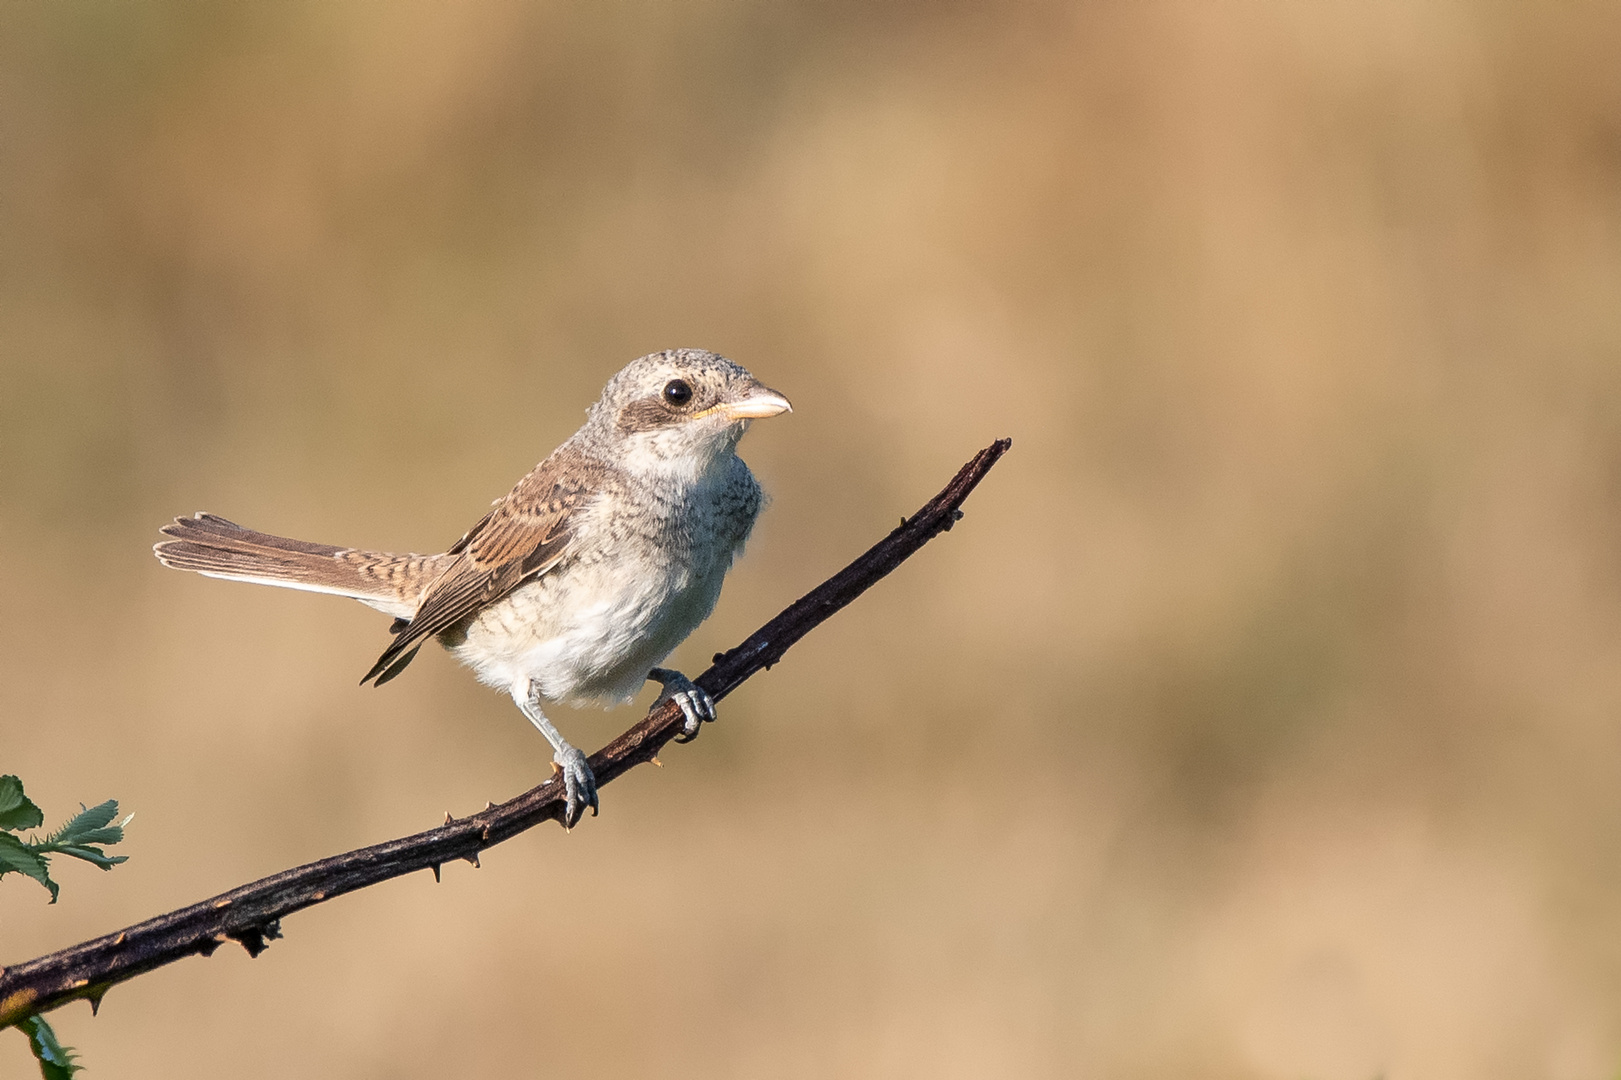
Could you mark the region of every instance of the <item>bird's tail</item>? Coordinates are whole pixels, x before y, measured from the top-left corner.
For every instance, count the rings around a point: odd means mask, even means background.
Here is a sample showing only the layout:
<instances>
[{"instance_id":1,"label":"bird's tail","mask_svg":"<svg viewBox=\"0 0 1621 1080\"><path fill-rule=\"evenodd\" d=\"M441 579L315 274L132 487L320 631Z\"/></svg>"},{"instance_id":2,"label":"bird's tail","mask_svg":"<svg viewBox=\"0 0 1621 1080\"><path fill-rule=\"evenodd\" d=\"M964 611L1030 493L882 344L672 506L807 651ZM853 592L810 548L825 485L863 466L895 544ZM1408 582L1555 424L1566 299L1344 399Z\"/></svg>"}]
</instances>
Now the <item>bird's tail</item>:
<instances>
[{"instance_id":1,"label":"bird's tail","mask_svg":"<svg viewBox=\"0 0 1621 1080\"><path fill-rule=\"evenodd\" d=\"M179 518L159 531L172 538L154 545L154 553L164 565L219 578L332 594L356 599L386 613L408 619L414 615L422 595L454 557L379 553L312 543L256 532L211 514L200 513L190 518Z\"/></svg>"}]
</instances>

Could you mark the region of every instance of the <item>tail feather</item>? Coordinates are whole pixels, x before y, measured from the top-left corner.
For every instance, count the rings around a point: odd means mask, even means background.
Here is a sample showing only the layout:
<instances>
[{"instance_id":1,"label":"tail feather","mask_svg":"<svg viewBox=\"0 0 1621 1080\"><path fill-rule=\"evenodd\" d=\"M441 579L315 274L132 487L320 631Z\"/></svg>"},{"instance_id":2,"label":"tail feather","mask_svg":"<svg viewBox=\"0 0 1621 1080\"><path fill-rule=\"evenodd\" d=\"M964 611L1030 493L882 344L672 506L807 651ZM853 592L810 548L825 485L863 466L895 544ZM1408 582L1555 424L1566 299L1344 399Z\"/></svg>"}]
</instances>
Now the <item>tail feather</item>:
<instances>
[{"instance_id":1,"label":"tail feather","mask_svg":"<svg viewBox=\"0 0 1621 1080\"><path fill-rule=\"evenodd\" d=\"M347 596L398 617L410 619L427 587L441 574L450 557L379 553L312 543L258 532L212 514L200 514L190 518L179 518L159 531L173 538L155 545L154 552L163 565L219 578Z\"/></svg>"}]
</instances>

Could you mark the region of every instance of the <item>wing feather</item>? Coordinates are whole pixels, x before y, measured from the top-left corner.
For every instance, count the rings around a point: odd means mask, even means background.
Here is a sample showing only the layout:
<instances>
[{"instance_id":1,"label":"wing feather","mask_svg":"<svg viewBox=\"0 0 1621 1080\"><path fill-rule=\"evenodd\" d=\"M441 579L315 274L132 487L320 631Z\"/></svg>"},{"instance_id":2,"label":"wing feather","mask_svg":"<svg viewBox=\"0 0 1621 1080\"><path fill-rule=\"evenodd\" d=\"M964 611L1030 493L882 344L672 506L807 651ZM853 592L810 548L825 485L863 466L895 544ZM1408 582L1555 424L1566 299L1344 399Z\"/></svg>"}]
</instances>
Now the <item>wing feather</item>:
<instances>
[{"instance_id":1,"label":"wing feather","mask_svg":"<svg viewBox=\"0 0 1621 1080\"><path fill-rule=\"evenodd\" d=\"M540 464L448 551L456 558L425 593L416 613L361 681L381 685L401 672L427 638L449 629L556 566L567 555L574 536L572 525L577 511L597 489L595 469L582 469L580 460L565 463L553 457Z\"/></svg>"}]
</instances>

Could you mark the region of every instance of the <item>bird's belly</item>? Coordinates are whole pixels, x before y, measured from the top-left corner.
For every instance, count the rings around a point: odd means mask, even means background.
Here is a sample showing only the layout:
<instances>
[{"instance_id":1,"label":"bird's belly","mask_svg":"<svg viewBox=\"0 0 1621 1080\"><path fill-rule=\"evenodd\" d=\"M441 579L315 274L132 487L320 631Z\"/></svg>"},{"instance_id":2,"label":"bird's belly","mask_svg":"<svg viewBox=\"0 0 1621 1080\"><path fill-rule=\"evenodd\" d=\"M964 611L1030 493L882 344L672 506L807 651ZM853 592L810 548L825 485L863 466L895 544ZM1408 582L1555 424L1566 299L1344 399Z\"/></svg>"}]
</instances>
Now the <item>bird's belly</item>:
<instances>
[{"instance_id":1,"label":"bird's belly","mask_svg":"<svg viewBox=\"0 0 1621 1080\"><path fill-rule=\"evenodd\" d=\"M666 657L714 609L725 569L701 577L675 570L662 574L616 572L609 563L590 567L572 566L567 572L534 581L482 612L466 629L466 639L449 647L458 660L471 666L481 681L507 691L524 679L535 681L545 699L573 704L598 702L609 706L629 699L642 687L649 670Z\"/></svg>"}]
</instances>

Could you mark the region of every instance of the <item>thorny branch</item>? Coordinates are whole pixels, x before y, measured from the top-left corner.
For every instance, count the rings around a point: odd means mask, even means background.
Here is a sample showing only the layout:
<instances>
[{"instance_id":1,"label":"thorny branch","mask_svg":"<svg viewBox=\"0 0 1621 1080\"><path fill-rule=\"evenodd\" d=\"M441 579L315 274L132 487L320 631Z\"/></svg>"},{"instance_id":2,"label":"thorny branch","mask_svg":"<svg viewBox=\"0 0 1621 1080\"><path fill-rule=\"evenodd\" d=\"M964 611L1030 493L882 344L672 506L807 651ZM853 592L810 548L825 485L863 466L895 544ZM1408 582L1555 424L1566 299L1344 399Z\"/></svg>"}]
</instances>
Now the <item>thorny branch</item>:
<instances>
[{"instance_id":1,"label":"thorny branch","mask_svg":"<svg viewBox=\"0 0 1621 1080\"><path fill-rule=\"evenodd\" d=\"M254 957L279 935L282 917L357 889L427 868L438 878L441 863L462 858L477 865L479 852L548 820L563 821L564 793L561 777L555 777L518 797L462 819L450 818L438 828L297 867L107 935L31 960L0 969L0 1029L83 997L96 1009L109 987L192 954L210 955L222 942L237 941ZM782 612L737 647L714 657L714 664L694 681L718 701L762 668L769 668L800 638L849 603L962 516L961 504L1012 443L1003 438L976 454L937 496L854 562ZM676 704L668 701L589 759L599 786L648 761L681 730L684 716Z\"/></svg>"}]
</instances>

